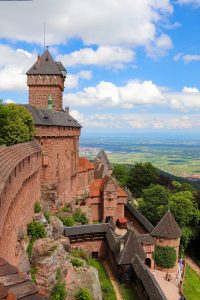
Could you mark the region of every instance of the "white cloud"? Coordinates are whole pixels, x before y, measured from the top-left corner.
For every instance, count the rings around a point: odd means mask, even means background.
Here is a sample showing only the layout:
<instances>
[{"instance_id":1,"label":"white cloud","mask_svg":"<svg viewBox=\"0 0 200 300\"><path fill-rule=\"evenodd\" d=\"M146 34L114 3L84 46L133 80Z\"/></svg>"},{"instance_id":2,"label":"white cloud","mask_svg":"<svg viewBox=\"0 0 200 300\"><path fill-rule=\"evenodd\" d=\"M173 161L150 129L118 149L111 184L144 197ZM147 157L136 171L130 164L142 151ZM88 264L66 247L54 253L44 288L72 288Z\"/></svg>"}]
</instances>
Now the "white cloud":
<instances>
[{"instance_id":1,"label":"white cloud","mask_svg":"<svg viewBox=\"0 0 200 300\"><path fill-rule=\"evenodd\" d=\"M200 92L199 89L198 89L195 87L184 87L182 91L185 93L199 93Z\"/></svg>"},{"instance_id":2,"label":"white cloud","mask_svg":"<svg viewBox=\"0 0 200 300\"><path fill-rule=\"evenodd\" d=\"M91 86L83 89L83 90L76 93L69 93L64 96L64 104L70 103L72 107L76 106L91 107L108 107L112 108L116 107L126 109L130 109L135 107L146 108L150 106L159 107L157 106L163 107L181 112L185 112L194 111L200 110L200 90L196 87L183 87L182 91L172 91L164 87L160 87L155 84L151 81L143 81L130 80L126 85L122 86L118 86L111 82L107 82L103 81L97 85L93 87Z\"/></svg>"},{"instance_id":3,"label":"white cloud","mask_svg":"<svg viewBox=\"0 0 200 300\"><path fill-rule=\"evenodd\" d=\"M5 102L3 103L10 104L15 103L15 101L11 99L7 99L3 101Z\"/></svg>"},{"instance_id":4,"label":"white cloud","mask_svg":"<svg viewBox=\"0 0 200 300\"><path fill-rule=\"evenodd\" d=\"M179 4L183 5L187 5L190 4L188 5L200 6L200 0L177 0L176 2Z\"/></svg>"},{"instance_id":5,"label":"white cloud","mask_svg":"<svg viewBox=\"0 0 200 300\"><path fill-rule=\"evenodd\" d=\"M83 70L81 71L76 74L69 74L68 73L67 78L65 82L65 87L70 88L70 89L78 87L79 83L80 78L81 79L88 80L92 79L92 71L87 70Z\"/></svg>"},{"instance_id":6,"label":"white cloud","mask_svg":"<svg viewBox=\"0 0 200 300\"><path fill-rule=\"evenodd\" d=\"M46 38L47 44L52 45L63 43L72 38L81 38L85 45L118 46L146 46L157 38L158 34L158 29L162 24L162 20L166 19L173 12L173 8L169 0L111 0L76 0L56 0L39 0L33 1L21 2L1 2L0 19L0 26L1 30L0 37L12 40L19 40L31 43L36 43L43 44L43 26L44 18L46 21Z\"/></svg>"},{"instance_id":7,"label":"white cloud","mask_svg":"<svg viewBox=\"0 0 200 300\"><path fill-rule=\"evenodd\" d=\"M186 63L196 62L200 61L200 54L187 54L179 53L174 56L174 60L177 61L181 60L185 62L184 63L188 64Z\"/></svg>"},{"instance_id":8,"label":"white cloud","mask_svg":"<svg viewBox=\"0 0 200 300\"><path fill-rule=\"evenodd\" d=\"M157 38L151 43L145 48L147 48L147 52L148 56L155 58L159 57L157 56L162 56L166 55L166 54L173 46L173 44L169 36L165 34L163 34Z\"/></svg>"},{"instance_id":9,"label":"white cloud","mask_svg":"<svg viewBox=\"0 0 200 300\"><path fill-rule=\"evenodd\" d=\"M115 129L131 129L129 128L138 129L189 129L198 125L200 125L198 121L200 117L197 115L190 117L186 115L182 116L177 116L173 117L169 115L160 116L156 115L151 116L147 114L120 114L120 116L117 114L102 114L84 115L76 110L72 110L70 113L73 117L79 121L84 128L88 128L93 129L95 128L102 129L110 128Z\"/></svg>"},{"instance_id":10,"label":"white cloud","mask_svg":"<svg viewBox=\"0 0 200 300\"><path fill-rule=\"evenodd\" d=\"M34 62L36 59L36 55L33 53L28 52L23 50L24 49L15 49L5 45L0 44L0 89L1 91L6 90L23 90L27 88L26 83L26 76L25 74L26 72Z\"/></svg>"},{"instance_id":11,"label":"white cloud","mask_svg":"<svg viewBox=\"0 0 200 300\"><path fill-rule=\"evenodd\" d=\"M116 107L131 108L137 105L147 105L158 104L162 105L164 98L160 92L157 86L150 81L146 81L142 82L134 80L128 82L125 86L119 87L114 84L110 82L101 81L96 87L90 87L84 88L82 92L73 93L69 93L64 96L64 103L71 103L71 105L87 106L112 107Z\"/></svg>"},{"instance_id":12,"label":"white cloud","mask_svg":"<svg viewBox=\"0 0 200 300\"><path fill-rule=\"evenodd\" d=\"M82 65L92 65L108 67L113 67L118 68L123 67L124 64L131 62L134 58L134 53L132 50L121 47L113 47L104 46L97 48L97 50L93 50L92 48L84 48L62 56L62 55L57 56L57 60L62 61L65 65L69 66Z\"/></svg>"}]
</instances>

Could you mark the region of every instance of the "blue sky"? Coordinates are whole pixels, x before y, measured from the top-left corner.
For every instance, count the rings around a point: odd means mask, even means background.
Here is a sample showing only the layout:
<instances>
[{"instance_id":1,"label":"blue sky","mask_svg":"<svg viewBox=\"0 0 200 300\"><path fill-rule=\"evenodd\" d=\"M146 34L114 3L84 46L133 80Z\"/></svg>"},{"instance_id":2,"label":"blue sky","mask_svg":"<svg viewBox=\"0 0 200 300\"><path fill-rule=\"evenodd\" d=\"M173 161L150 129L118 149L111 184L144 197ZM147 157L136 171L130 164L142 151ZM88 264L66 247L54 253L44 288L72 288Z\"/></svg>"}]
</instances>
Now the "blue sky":
<instances>
[{"instance_id":1,"label":"blue sky","mask_svg":"<svg viewBox=\"0 0 200 300\"><path fill-rule=\"evenodd\" d=\"M35 61L37 54L43 52L43 23L46 22L46 42L54 58L62 61L68 71L63 106L69 106L72 114L83 126L85 131L119 131L140 132L145 131L156 132L199 133L200 123L200 37L199 33L200 5L200 0L181 0L177 1L163 0L100 0L36 0L28 2L20 1L0 1L0 96L5 102L28 103L28 92L25 73Z\"/></svg>"}]
</instances>

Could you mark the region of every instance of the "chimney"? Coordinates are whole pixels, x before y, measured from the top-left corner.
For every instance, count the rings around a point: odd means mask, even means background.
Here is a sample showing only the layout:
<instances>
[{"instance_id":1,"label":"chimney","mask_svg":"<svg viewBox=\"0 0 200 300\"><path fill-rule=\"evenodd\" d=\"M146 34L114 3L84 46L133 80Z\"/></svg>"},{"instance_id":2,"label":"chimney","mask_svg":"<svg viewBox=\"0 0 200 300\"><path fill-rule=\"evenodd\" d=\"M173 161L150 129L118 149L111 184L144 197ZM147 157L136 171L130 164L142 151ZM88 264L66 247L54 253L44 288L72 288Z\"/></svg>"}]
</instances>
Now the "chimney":
<instances>
[{"instance_id":1,"label":"chimney","mask_svg":"<svg viewBox=\"0 0 200 300\"><path fill-rule=\"evenodd\" d=\"M124 240L122 238L120 241L120 252L121 254L124 250L125 246Z\"/></svg>"},{"instance_id":2,"label":"chimney","mask_svg":"<svg viewBox=\"0 0 200 300\"><path fill-rule=\"evenodd\" d=\"M69 113L69 107L65 107L65 111L68 115Z\"/></svg>"},{"instance_id":3,"label":"chimney","mask_svg":"<svg viewBox=\"0 0 200 300\"><path fill-rule=\"evenodd\" d=\"M38 65L42 64L41 63L41 58L39 54L38 53L37 60Z\"/></svg>"}]
</instances>

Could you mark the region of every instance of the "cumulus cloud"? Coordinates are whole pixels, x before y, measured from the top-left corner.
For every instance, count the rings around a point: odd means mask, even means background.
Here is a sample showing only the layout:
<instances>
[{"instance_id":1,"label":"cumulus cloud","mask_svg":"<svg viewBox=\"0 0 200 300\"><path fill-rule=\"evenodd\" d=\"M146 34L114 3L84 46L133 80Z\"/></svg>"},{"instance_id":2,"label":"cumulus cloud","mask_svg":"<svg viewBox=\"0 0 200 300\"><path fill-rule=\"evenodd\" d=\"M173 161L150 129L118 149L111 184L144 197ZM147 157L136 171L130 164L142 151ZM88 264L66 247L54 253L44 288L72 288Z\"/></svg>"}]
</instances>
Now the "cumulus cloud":
<instances>
[{"instance_id":1,"label":"cumulus cloud","mask_svg":"<svg viewBox=\"0 0 200 300\"><path fill-rule=\"evenodd\" d=\"M65 82L65 87L72 89L72 88L76 88L79 84L79 80L81 79L88 80L92 79L92 71L87 70L83 70L81 71L76 74L69 74L68 73L67 78Z\"/></svg>"},{"instance_id":2,"label":"cumulus cloud","mask_svg":"<svg viewBox=\"0 0 200 300\"><path fill-rule=\"evenodd\" d=\"M19 2L1 2L0 19L0 26L1 30L0 37L12 40L19 40L34 43L43 44L43 22L45 17L46 23L46 38L47 44L52 45L63 43L72 38L80 38L86 45L117 46L145 46L157 38L158 34L158 25L160 29L163 19L165 19L173 12L173 8L169 0L122 0L101 0L80 0L76 1L72 0L56 0L40 0L35 1Z\"/></svg>"},{"instance_id":3,"label":"cumulus cloud","mask_svg":"<svg viewBox=\"0 0 200 300\"><path fill-rule=\"evenodd\" d=\"M131 129L129 128L138 129L189 129L194 126L199 125L198 122L199 117L198 115L191 117L186 115L182 116L177 116L173 117L169 115L160 116L154 115L153 116L145 114L120 114L120 118L118 114L101 114L85 115L76 110L72 110L70 113L73 117L79 121L83 127L93 129L95 128L102 129L110 128L115 129Z\"/></svg>"},{"instance_id":4,"label":"cumulus cloud","mask_svg":"<svg viewBox=\"0 0 200 300\"><path fill-rule=\"evenodd\" d=\"M146 81L142 82L134 80L129 82L124 86L120 87L111 82L102 81L95 87L88 87L83 89L83 91L75 93L69 93L64 96L64 103L71 103L71 105L88 106L111 107L116 107L131 108L137 105L147 105L158 104L162 105L164 98L160 92L157 86L150 81Z\"/></svg>"},{"instance_id":5,"label":"cumulus cloud","mask_svg":"<svg viewBox=\"0 0 200 300\"><path fill-rule=\"evenodd\" d=\"M118 86L111 82L107 82L103 81L93 87L88 87L76 93L69 93L64 96L64 102L66 106L69 102L71 106L96 107L109 107L111 108L116 107L126 109L130 109L135 107L139 107L148 108L150 105L155 107L160 106L181 112L195 111L200 109L200 90L196 87L185 87L180 91L172 91L164 87L160 87L155 84L151 81L143 81L130 80L126 85L122 86Z\"/></svg>"},{"instance_id":6,"label":"cumulus cloud","mask_svg":"<svg viewBox=\"0 0 200 300\"><path fill-rule=\"evenodd\" d=\"M179 61L180 60L184 61L184 63L188 63L200 61L200 54L187 54L179 53L175 55L174 58L175 61Z\"/></svg>"},{"instance_id":7,"label":"cumulus cloud","mask_svg":"<svg viewBox=\"0 0 200 300\"><path fill-rule=\"evenodd\" d=\"M168 35L164 34L162 34L162 35L156 38L152 43L148 44L146 48L147 48L147 52L148 56L155 58L159 57L157 56L162 56L166 55L166 54L173 46L173 45L172 41Z\"/></svg>"},{"instance_id":8,"label":"cumulus cloud","mask_svg":"<svg viewBox=\"0 0 200 300\"><path fill-rule=\"evenodd\" d=\"M187 5L190 4L188 5L200 6L200 0L177 0L176 2L181 5Z\"/></svg>"},{"instance_id":9,"label":"cumulus cloud","mask_svg":"<svg viewBox=\"0 0 200 300\"><path fill-rule=\"evenodd\" d=\"M0 44L0 91L10 91L27 90L26 75L26 71L35 63L36 59L36 53L32 53L21 49L16 49L9 46ZM88 70L83 70L75 74L71 74L67 75L67 79L65 82L65 86L68 88L74 88L78 86L80 79L87 80L92 79L92 71Z\"/></svg>"},{"instance_id":10,"label":"cumulus cloud","mask_svg":"<svg viewBox=\"0 0 200 300\"><path fill-rule=\"evenodd\" d=\"M101 46L103 47L98 47L96 51L91 48L84 48L65 55L59 55L56 59L62 61L65 65L69 66L82 65L94 65L98 66L109 67L120 68L124 66L124 64L131 62L134 58L134 53L132 50L121 47L117 47Z\"/></svg>"},{"instance_id":11,"label":"cumulus cloud","mask_svg":"<svg viewBox=\"0 0 200 300\"><path fill-rule=\"evenodd\" d=\"M34 62L36 59L36 55L27 51L25 51L22 49L15 49L5 45L0 44L0 89L1 91L8 90L23 90L27 88L26 85L26 76L25 74L26 72Z\"/></svg>"}]
</instances>

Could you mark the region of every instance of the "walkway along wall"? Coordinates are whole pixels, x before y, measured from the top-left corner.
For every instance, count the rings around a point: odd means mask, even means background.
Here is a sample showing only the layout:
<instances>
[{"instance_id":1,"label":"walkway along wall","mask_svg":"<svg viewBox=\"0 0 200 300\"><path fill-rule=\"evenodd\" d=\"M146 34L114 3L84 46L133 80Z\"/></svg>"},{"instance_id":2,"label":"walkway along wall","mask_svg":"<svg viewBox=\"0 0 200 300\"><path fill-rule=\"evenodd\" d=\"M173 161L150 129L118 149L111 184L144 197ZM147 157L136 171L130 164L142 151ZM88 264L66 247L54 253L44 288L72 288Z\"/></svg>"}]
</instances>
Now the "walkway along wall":
<instances>
[{"instance_id":1,"label":"walkway along wall","mask_svg":"<svg viewBox=\"0 0 200 300\"><path fill-rule=\"evenodd\" d=\"M23 237L26 232L27 225L32 219L34 212L34 206L35 202L40 200L40 178L41 156L41 150L40 146L37 142L33 141L27 143L23 143L8 147L0 147L0 256L9 261L9 263L16 265L19 263L22 249L23 247Z\"/></svg>"}]
</instances>

